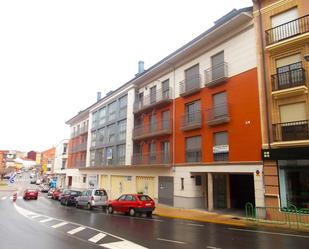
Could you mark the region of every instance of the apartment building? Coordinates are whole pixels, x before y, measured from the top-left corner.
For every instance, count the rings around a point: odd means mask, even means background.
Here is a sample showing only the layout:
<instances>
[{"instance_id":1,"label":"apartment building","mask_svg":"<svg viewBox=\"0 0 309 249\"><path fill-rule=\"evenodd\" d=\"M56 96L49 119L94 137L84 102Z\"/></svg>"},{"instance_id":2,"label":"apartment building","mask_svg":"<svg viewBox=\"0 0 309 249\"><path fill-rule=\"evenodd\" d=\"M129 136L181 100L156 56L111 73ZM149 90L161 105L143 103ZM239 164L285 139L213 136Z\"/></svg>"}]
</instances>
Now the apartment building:
<instances>
[{"instance_id":1,"label":"apartment building","mask_svg":"<svg viewBox=\"0 0 309 249\"><path fill-rule=\"evenodd\" d=\"M66 175L65 185L66 187L85 188L86 186L86 176L81 174L80 170L78 169L86 167L87 145L88 140L89 118L89 107L79 112L76 116L75 116L66 122L67 125L70 125L70 138L68 144L68 148L67 169L64 170Z\"/></svg>"},{"instance_id":2,"label":"apartment building","mask_svg":"<svg viewBox=\"0 0 309 249\"><path fill-rule=\"evenodd\" d=\"M68 144L69 140L67 139L63 139L55 148L55 155L53 173L52 171L54 178L58 179L57 180L57 186L59 187L63 187L65 186L65 182L66 176L65 169L67 168L68 150Z\"/></svg>"},{"instance_id":3,"label":"apartment building","mask_svg":"<svg viewBox=\"0 0 309 249\"><path fill-rule=\"evenodd\" d=\"M305 0L255 0L254 5L254 12L259 48L258 66L259 70L261 104L262 116L262 140L263 144L262 153L264 165L264 175L266 206L288 207L292 204L299 208L307 208L309 204L309 131L308 67L308 63L305 59L309 52L309 2Z\"/></svg>"},{"instance_id":4,"label":"apartment building","mask_svg":"<svg viewBox=\"0 0 309 249\"><path fill-rule=\"evenodd\" d=\"M55 147L53 147L41 152L41 156L42 164L40 166L42 165L43 172L50 175L53 174L53 170L55 159Z\"/></svg>"}]
</instances>

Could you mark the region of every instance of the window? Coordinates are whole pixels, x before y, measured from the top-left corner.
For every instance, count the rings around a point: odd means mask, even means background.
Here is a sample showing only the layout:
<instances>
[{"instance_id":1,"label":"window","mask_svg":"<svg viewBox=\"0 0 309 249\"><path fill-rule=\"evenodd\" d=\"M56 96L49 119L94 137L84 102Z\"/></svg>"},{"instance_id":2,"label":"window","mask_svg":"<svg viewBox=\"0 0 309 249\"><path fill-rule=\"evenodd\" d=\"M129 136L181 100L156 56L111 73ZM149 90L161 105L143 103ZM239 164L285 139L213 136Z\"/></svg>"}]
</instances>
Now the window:
<instances>
[{"instance_id":1,"label":"window","mask_svg":"<svg viewBox=\"0 0 309 249\"><path fill-rule=\"evenodd\" d=\"M116 117L116 113L117 103L115 100L114 102L108 105L108 120L111 121L115 119Z\"/></svg>"},{"instance_id":2,"label":"window","mask_svg":"<svg viewBox=\"0 0 309 249\"><path fill-rule=\"evenodd\" d=\"M104 142L105 128L102 128L98 130L97 135L97 145L102 145Z\"/></svg>"},{"instance_id":3,"label":"window","mask_svg":"<svg viewBox=\"0 0 309 249\"><path fill-rule=\"evenodd\" d=\"M199 66L198 64L186 70L185 71L185 91L187 91L201 87L200 86L199 70Z\"/></svg>"},{"instance_id":4,"label":"window","mask_svg":"<svg viewBox=\"0 0 309 249\"><path fill-rule=\"evenodd\" d=\"M65 144L63 146L63 154L66 154L67 152L67 146L69 145Z\"/></svg>"},{"instance_id":5,"label":"window","mask_svg":"<svg viewBox=\"0 0 309 249\"><path fill-rule=\"evenodd\" d=\"M162 124L162 129L167 130L170 128L170 112L169 110L167 111L162 112L162 116L161 120Z\"/></svg>"},{"instance_id":6,"label":"window","mask_svg":"<svg viewBox=\"0 0 309 249\"><path fill-rule=\"evenodd\" d=\"M150 117L150 132L155 132L157 127L157 121L156 114L152 114Z\"/></svg>"},{"instance_id":7,"label":"window","mask_svg":"<svg viewBox=\"0 0 309 249\"><path fill-rule=\"evenodd\" d=\"M164 163L170 163L170 142L168 141L164 141L162 142L161 143L161 162Z\"/></svg>"},{"instance_id":8,"label":"window","mask_svg":"<svg viewBox=\"0 0 309 249\"><path fill-rule=\"evenodd\" d=\"M170 97L169 94L169 79L162 82L162 99L168 99Z\"/></svg>"},{"instance_id":9,"label":"window","mask_svg":"<svg viewBox=\"0 0 309 249\"><path fill-rule=\"evenodd\" d=\"M199 101L195 101L188 104L187 103L185 107L186 115L186 122L187 124L194 123L198 121L200 121L200 101L198 100Z\"/></svg>"},{"instance_id":10,"label":"window","mask_svg":"<svg viewBox=\"0 0 309 249\"><path fill-rule=\"evenodd\" d=\"M154 86L150 88L150 104L152 104L156 102L156 86Z\"/></svg>"},{"instance_id":11,"label":"window","mask_svg":"<svg viewBox=\"0 0 309 249\"><path fill-rule=\"evenodd\" d=\"M86 179L87 179L86 175L83 175L83 176L82 180L83 178L82 182L85 183L86 183ZM86 192L82 192L82 195L86 195L84 193Z\"/></svg>"},{"instance_id":12,"label":"window","mask_svg":"<svg viewBox=\"0 0 309 249\"><path fill-rule=\"evenodd\" d=\"M100 150L96 150L95 155L95 164L96 166L100 166L104 165L104 149L98 149Z\"/></svg>"},{"instance_id":13,"label":"window","mask_svg":"<svg viewBox=\"0 0 309 249\"><path fill-rule=\"evenodd\" d=\"M184 178L181 178L181 190L184 190Z\"/></svg>"},{"instance_id":14,"label":"window","mask_svg":"<svg viewBox=\"0 0 309 249\"><path fill-rule=\"evenodd\" d=\"M125 144L121 144L123 145L118 145L117 148L117 160L119 165L124 165L125 163L125 153L126 155L125 151L126 147L125 149Z\"/></svg>"},{"instance_id":15,"label":"window","mask_svg":"<svg viewBox=\"0 0 309 249\"><path fill-rule=\"evenodd\" d=\"M97 122L98 124L97 120L98 122L98 112L94 112L92 115L92 129L96 128L97 126Z\"/></svg>"},{"instance_id":16,"label":"window","mask_svg":"<svg viewBox=\"0 0 309 249\"><path fill-rule=\"evenodd\" d=\"M137 100L138 98L139 108L143 107L144 95L143 91L142 93L141 91L139 94L138 92Z\"/></svg>"},{"instance_id":17,"label":"window","mask_svg":"<svg viewBox=\"0 0 309 249\"><path fill-rule=\"evenodd\" d=\"M228 138L228 134L225 130L224 132L220 132L214 133L214 142L213 151L214 161L228 161L229 159L229 147Z\"/></svg>"},{"instance_id":18,"label":"window","mask_svg":"<svg viewBox=\"0 0 309 249\"><path fill-rule=\"evenodd\" d=\"M222 92L220 93L215 94L211 97L213 97L213 118L219 118L227 115L227 106L226 108L227 101L226 92Z\"/></svg>"},{"instance_id":19,"label":"window","mask_svg":"<svg viewBox=\"0 0 309 249\"><path fill-rule=\"evenodd\" d=\"M225 76L224 59L224 51L221 52L211 57L212 73L212 79L213 81L224 77Z\"/></svg>"},{"instance_id":20,"label":"window","mask_svg":"<svg viewBox=\"0 0 309 249\"><path fill-rule=\"evenodd\" d=\"M118 124L118 140L121 141L125 141L126 139L126 120L121 120L123 121L119 121Z\"/></svg>"},{"instance_id":21,"label":"window","mask_svg":"<svg viewBox=\"0 0 309 249\"><path fill-rule=\"evenodd\" d=\"M195 178L195 185L197 186L201 186L202 184L202 179L201 175L196 175Z\"/></svg>"},{"instance_id":22,"label":"window","mask_svg":"<svg viewBox=\"0 0 309 249\"><path fill-rule=\"evenodd\" d=\"M121 117L125 117L127 113L127 95L124 96L119 99L119 116Z\"/></svg>"},{"instance_id":23,"label":"window","mask_svg":"<svg viewBox=\"0 0 309 249\"><path fill-rule=\"evenodd\" d=\"M96 144L96 131L92 131L94 132L91 132L91 147L94 147Z\"/></svg>"},{"instance_id":24,"label":"window","mask_svg":"<svg viewBox=\"0 0 309 249\"><path fill-rule=\"evenodd\" d=\"M62 165L61 169L65 169L66 167L67 160L65 159L62 160Z\"/></svg>"},{"instance_id":25,"label":"window","mask_svg":"<svg viewBox=\"0 0 309 249\"><path fill-rule=\"evenodd\" d=\"M95 150L91 151L90 152L90 166L95 166Z\"/></svg>"},{"instance_id":26,"label":"window","mask_svg":"<svg viewBox=\"0 0 309 249\"><path fill-rule=\"evenodd\" d=\"M186 138L186 162L200 162L201 160L201 152L202 154L201 145L201 136L197 136L193 137L190 137Z\"/></svg>"},{"instance_id":27,"label":"window","mask_svg":"<svg viewBox=\"0 0 309 249\"><path fill-rule=\"evenodd\" d=\"M114 143L115 141L115 131L116 125L114 124L107 126L107 137L108 141L106 142L110 143Z\"/></svg>"},{"instance_id":28,"label":"window","mask_svg":"<svg viewBox=\"0 0 309 249\"><path fill-rule=\"evenodd\" d=\"M151 142L149 145L149 163L156 163L156 144L155 142Z\"/></svg>"},{"instance_id":29,"label":"window","mask_svg":"<svg viewBox=\"0 0 309 249\"><path fill-rule=\"evenodd\" d=\"M99 126L103 125L106 121L106 107L104 107L100 109L99 114Z\"/></svg>"}]
</instances>

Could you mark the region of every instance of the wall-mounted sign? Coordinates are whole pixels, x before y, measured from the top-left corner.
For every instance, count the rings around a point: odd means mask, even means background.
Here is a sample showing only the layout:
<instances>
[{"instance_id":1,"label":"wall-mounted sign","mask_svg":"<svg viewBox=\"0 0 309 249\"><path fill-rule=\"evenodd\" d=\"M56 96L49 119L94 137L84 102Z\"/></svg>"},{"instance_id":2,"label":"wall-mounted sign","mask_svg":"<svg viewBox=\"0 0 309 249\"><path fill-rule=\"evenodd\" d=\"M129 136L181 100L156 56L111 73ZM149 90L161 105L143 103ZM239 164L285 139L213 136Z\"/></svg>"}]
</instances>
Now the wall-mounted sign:
<instances>
[{"instance_id":1,"label":"wall-mounted sign","mask_svg":"<svg viewBox=\"0 0 309 249\"><path fill-rule=\"evenodd\" d=\"M224 153L229 152L229 145L215 145L217 146L213 146L213 153L215 154L220 153Z\"/></svg>"}]
</instances>

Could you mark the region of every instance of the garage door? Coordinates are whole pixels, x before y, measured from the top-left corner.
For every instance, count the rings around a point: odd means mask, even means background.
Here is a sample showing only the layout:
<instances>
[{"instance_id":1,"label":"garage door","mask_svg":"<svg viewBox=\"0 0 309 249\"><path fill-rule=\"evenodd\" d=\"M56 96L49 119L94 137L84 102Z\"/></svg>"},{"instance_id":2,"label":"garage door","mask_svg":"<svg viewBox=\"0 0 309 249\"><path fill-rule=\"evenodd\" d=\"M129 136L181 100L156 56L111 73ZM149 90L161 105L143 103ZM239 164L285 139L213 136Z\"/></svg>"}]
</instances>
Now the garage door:
<instances>
[{"instance_id":1,"label":"garage door","mask_svg":"<svg viewBox=\"0 0 309 249\"><path fill-rule=\"evenodd\" d=\"M114 199L118 198L121 194L132 193L132 176L111 176L111 198Z\"/></svg>"},{"instance_id":2,"label":"garage door","mask_svg":"<svg viewBox=\"0 0 309 249\"><path fill-rule=\"evenodd\" d=\"M101 175L100 182L100 188L102 188L106 190L110 189L109 188L108 183L108 176L106 175Z\"/></svg>"},{"instance_id":3,"label":"garage door","mask_svg":"<svg viewBox=\"0 0 309 249\"><path fill-rule=\"evenodd\" d=\"M160 203L172 206L174 205L174 200L173 202L174 194L174 181L173 177L165 177L161 176L159 177L158 192L158 197L159 203Z\"/></svg>"},{"instance_id":4,"label":"garage door","mask_svg":"<svg viewBox=\"0 0 309 249\"><path fill-rule=\"evenodd\" d=\"M136 179L136 185L137 193L141 193L149 195L151 198L155 198L155 192L154 194L155 184L155 178L153 177L137 176Z\"/></svg>"}]
</instances>

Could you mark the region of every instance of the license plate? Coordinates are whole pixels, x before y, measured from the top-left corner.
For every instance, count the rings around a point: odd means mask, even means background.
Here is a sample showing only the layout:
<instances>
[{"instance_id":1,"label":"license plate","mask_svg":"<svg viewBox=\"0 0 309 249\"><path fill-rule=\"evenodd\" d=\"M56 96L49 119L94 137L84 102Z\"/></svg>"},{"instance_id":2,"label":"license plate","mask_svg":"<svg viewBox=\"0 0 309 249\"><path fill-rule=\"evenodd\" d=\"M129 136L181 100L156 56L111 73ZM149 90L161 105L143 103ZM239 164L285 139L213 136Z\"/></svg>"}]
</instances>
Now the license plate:
<instances>
[{"instance_id":1,"label":"license plate","mask_svg":"<svg viewBox=\"0 0 309 249\"><path fill-rule=\"evenodd\" d=\"M144 204L147 206L151 206L151 204L149 203Z\"/></svg>"}]
</instances>

